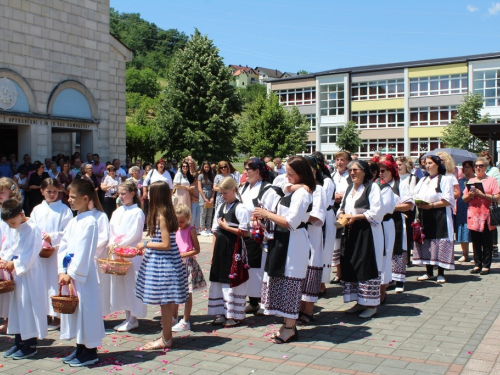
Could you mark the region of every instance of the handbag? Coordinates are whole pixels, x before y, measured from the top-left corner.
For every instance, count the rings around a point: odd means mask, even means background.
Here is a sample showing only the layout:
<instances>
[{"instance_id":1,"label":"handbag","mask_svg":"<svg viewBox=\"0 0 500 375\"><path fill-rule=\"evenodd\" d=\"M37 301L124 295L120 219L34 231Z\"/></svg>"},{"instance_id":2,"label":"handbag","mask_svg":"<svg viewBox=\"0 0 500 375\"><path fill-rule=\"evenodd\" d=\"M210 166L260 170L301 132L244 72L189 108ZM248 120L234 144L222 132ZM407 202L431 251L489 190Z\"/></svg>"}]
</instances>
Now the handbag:
<instances>
[{"instance_id":1,"label":"handbag","mask_svg":"<svg viewBox=\"0 0 500 375\"><path fill-rule=\"evenodd\" d=\"M210 202L205 202L204 204L204 208L206 209L213 208L214 206L214 204Z\"/></svg>"},{"instance_id":2,"label":"handbag","mask_svg":"<svg viewBox=\"0 0 500 375\"><path fill-rule=\"evenodd\" d=\"M425 236L423 232L423 227L420 222L418 209L416 209L416 214L414 222L411 224L413 233L413 240L418 243L423 243L425 238Z\"/></svg>"},{"instance_id":3,"label":"handbag","mask_svg":"<svg viewBox=\"0 0 500 375\"><path fill-rule=\"evenodd\" d=\"M230 288L237 287L245 282L249 279L249 275L248 268L249 270L247 251L245 243L241 235L241 230L238 230L238 234L234 249L232 260L231 268L229 277L230 281Z\"/></svg>"},{"instance_id":4,"label":"handbag","mask_svg":"<svg viewBox=\"0 0 500 375\"><path fill-rule=\"evenodd\" d=\"M491 205L489 209L490 213L490 225L493 226L500 226L500 208L495 200L493 200Z\"/></svg>"}]
</instances>

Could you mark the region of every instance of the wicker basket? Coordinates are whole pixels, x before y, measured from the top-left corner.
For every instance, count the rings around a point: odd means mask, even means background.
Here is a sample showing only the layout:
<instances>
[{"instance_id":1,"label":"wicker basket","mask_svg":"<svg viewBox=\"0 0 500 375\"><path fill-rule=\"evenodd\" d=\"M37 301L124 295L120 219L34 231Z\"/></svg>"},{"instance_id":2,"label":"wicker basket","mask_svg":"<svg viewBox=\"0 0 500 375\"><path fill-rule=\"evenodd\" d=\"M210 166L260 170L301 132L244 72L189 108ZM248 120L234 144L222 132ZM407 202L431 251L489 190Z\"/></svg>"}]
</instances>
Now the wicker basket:
<instances>
[{"instance_id":1,"label":"wicker basket","mask_svg":"<svg viewBox=\"0 0 500 375\"><path fill-rule=\"evenodd\" d=\"M132 263L128 261L110 259L111 255L113 254L111 248L108 254L108 258L98 259L100 269L101 273L116 275L125 275Z\"/></svg>"},{"instance_id":2,"label":"wicker basket","mask_svg":"<svg viewBox=\"0 0 500 375\"><path fill-rule=\"evenodd\" d=\"M120 247L112 247L110 250L111 253L116 255L122 258L132 258L140 254L142 252L136 248L132 247L127 247L136 251L134 252L136 253L127 254L123 254L119 252L118 252L115 250L122 248Z\"/></svg>"},{"instance_id":3,"label":"wicker basket","mask_svg":"<svg viewBox=\"0 0 500 375\"><path fill-rule=\"evenodd\" d=\"M54 252L54 248L52 247L50 248L42 248L42 249L39 254L39 257L42 258L50 258Z\"/></svg>"},{"instance_id":4,"label":"wicker basket","mask_svg":"<svg viewBox=\"0 0 500 375\"><path fill-rule=\"evenodd\" d=\"M69 290L69 296L62 296L62 284L60 287L58 296L51 296L54 312L62 314L73 314L75 311L79 301L78 297L74 295L72 284L68 284Z\"/></svg>"},{"instance_id":5,"label":"wicker basket","mask_svg":"<svg viewBox=\"0 0 500 375\"><path fill-rule=\"evenodd\" d=\"M15 281L14 281L11 273L9 271L9 274L10 280L1 280L0 283L0 294L8 293L14 291L15 287Z\"/></svg>"}]
</instances>

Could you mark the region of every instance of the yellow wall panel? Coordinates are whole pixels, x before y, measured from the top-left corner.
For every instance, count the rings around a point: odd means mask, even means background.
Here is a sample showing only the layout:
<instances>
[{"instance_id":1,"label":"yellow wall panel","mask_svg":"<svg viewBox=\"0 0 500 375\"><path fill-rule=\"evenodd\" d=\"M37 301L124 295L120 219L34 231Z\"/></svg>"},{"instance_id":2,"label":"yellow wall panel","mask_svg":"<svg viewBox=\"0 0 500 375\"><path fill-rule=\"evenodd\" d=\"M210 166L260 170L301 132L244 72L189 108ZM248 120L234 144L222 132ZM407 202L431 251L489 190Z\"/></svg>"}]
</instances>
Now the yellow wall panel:
<instances>
[{"instance_id":1,"label":"yellow wall panel","mask_svg":"<svg viewBox=\"0 0 500 375\"><path fill-rule=\"evenodd\" d=\"M456 74L460 74L467 73L468 71L467 63L461 63L457 64L451 64L434 66L413 68L408 68L408 74L409 78L427 77L445 75Z\"/></svg>"},{"instance_id":2,"label":"yellow wall panel","mask_svg":"<svg viewBox=\"0 0 500 375\"><path fill-rule=\"evenodd\" d=\"M415 138L440 137L442 134L442 132L445 127L443 126L434 126L430 127L410 127L409 130L409 138Z\"/></svg>"},{"instance_id":3,"label":"yellow wall panel","mask_svg":"<svg viewBox=\"0 0 500 375\"><path fill-rule=\"evenodd\" d=\"M405 103L404 99L385 99L383 100L378 100L356 101L351 101L351 111L367 111L371 110L394 109L405 108Z\"/></svg>"}]
</instances>

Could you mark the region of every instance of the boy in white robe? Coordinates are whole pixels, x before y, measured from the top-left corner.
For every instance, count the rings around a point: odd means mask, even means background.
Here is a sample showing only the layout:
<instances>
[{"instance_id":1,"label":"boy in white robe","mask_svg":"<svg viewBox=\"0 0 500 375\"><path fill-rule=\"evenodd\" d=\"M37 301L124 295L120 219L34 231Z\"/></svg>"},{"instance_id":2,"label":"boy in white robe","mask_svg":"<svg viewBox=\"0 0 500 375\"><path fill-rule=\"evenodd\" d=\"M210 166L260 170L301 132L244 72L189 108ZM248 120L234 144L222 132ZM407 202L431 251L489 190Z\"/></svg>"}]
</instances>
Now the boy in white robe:
<instances>
[{"instance_id":1,"label":"boy in white robe","mask_svg":"<svg viewBox=\"0 0 500 375\"><path fill-rule=\"evenodd\" d=\"M72 209L78 211L78 215L70 221L60 244L58 256L59 285L65 285L72 284L79 299L78 305L74 314L62 314L61 319L61 339L69 340L76 338L77 345L76 350L62 360L74 368L98 363L97 349L105 335L99 292L99 284L94 259L98 237L98 229L96 220L89 209L89 203L95 193L94 187L90 181L81 179L73 182L69 187L69 202Z\"/></svg>"},{"instance_id":2,"label":"boy in white robe","mask_svg":"<svg viewBox=\"0 0 500 375\"><path fill-rule=\"evenodd\" d=\"M45 294L45 281L39 255L41 234L37 227L24 215L20 201L13 199L9 199L3 202L1 216L2 220L6 222L11 229L8 234L12 239L12 246L8 261L3 259L0 263L0 267L13 274L16 285L14 291L10 293L9 322L7 333L15 335L15 345L4 353L4 358L23 359L37 355L37 339L43 339L47 334L47 321L46 317L47 307L47 298L37 298Z\"/></svg>"}]
</instances>

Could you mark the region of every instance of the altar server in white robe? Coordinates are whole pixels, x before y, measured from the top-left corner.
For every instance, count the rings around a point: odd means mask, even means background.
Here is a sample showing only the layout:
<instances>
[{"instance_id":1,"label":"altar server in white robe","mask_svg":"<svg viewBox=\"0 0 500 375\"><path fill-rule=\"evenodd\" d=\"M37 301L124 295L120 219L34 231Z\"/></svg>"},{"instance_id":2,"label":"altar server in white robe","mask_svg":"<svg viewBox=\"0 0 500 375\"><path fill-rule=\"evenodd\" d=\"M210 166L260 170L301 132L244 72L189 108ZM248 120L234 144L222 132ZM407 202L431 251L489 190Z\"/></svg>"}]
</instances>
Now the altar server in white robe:
<instances>
[{"instance_id":1,"label":"altar server in white robe","mask_svg":"<svg viewBox=\"0 0 500 375\"><path fill-rule=\"evenodd\" d=\"M44 201L33 209L31 215L31 219L41 232L40 244L39 249L46 248L58 248L65 229L70 220L74 217L68 206L58 199L60 185L57 179L47 178L41 182L41 192L44 197ZM59 286L58 282L57 261L57 253L53 254L48 258L40 258L44 273L48 299L48 311L47 315L52 318L48 328L49 331L58 329L60 325L60 314L55 312L52 306L50 297L58 294Z\"/></svg>"},{"instance_id":2,"label":"altar server in white robe","mask_svg":"<svg viewBox=\"0 0 500 375\"><path fill-rule=\"evenodd\" d=\"M97 245L94 257L95 261L100 289L101 303L101 307L103 315L110 314L111 310L110 295L110 291L111 275L107 274L101 273L99 269L99 265L97 259L102 258L107 258L108 254L109 230L109 221L96 193L89 205L89 209L97 222L98 230L98 236Z\"/></svg>"},{"instance_id":3,"label":"altar server in white robe","mask_svg":"<svg viewBox=\"0 0 500 375\"><path fill-rule=\"evenodd\" d=\"M8 261L2 260L0 267L13 274L16 285L14 291L10 293L9 322L7 333L15 336L15 345L3 354L5 358L22 359L30 357L37 353L37 339L43 339L47 334L47 298L38 298L46 293L44 278L39 256L41 233L31 220L27 219L22 211L22 206L20 201L13 199L9 199L3 202L1 216L11 229L9 235L13 236L12 243L12 250Z\"/></svg>"},{"instance_id":4,"label":"altar server in white robe","mask_svg":"<svg viewBox=\"0 0 500 375\"><path fill-rule=\"evenodd\" d=\"M63 358L63 362L73 367L87 366L98 362L97 349L105 335L100 299L96 298L99 294L99 287L94 258L98 239L98 225L96 220L89 209L89 203L96 192L90 181L81 179L73 181L69 188L70 192L69 201L72 209L78 211L78 215L71 220L61 241L58 254L59 280L60 285L72 285L79 299L76 311L72 314L62 314L61 319L61 339L67 340L76 339L77 347L69 356Z\"/></svg>"},{"instance_id":5,"label":"altar server in white robe","mask_svg":"<svg viewBox=\"0 0 500 375\"><path fill-rule=\"evenodd\" d=\"M0 207L5 200L10 199L15 199L21 202L23 199L20 191L16 183L11 178L4 177L0 179ZM12 249L11 242L12 236L7 236L10 229L6 223L0 220L0 237L1 235L0 259L7 260ZM7 292L6 294L0 294L0 317L4 319L0 327L0 333L6 333L8 324L8 315L10 300L10 296ZM9 278L8 272L4 270L0 270L0 277L4 280Z\"/></svg>"},{"instance_id":6,"label":"altar server in white robe","mask_svg":"<svg viewBox=\"0 0 500 375\"><path fill-rule=\"evenodd\" d=\"M110 223L110 230L109 247L122 247L127 246L134 247L142 240L145 217L140 205L140 200L136 184L132 181L128 180L119 185L118 192L122 204L123 205L114 211ZM114 275L110 275L111 281L110 287L111 305L111 311L116 311L125 310L126 316L126 320L113 329L122 332L128 331L137 328L139 325L137 318L145 318L147 314L147 306L140 299L135 296L135 288L137 279L137 275L142 262L143 256L138 256L127 260L133 262L125 276Z\"/></svg>"}]
</instances>

